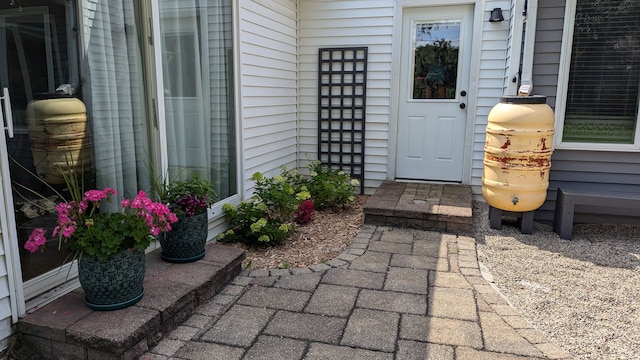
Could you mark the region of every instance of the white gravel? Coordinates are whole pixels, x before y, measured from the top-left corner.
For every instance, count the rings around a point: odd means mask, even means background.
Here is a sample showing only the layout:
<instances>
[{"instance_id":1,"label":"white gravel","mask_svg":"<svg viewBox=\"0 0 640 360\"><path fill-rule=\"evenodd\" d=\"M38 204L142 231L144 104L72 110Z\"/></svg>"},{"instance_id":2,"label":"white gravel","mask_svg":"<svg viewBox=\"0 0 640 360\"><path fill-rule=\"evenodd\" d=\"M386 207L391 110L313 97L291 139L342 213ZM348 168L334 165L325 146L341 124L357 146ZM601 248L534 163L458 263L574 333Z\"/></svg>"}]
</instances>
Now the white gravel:
<instances>
[{"instance_id":1,"label":"white gravel","mask_svg":"<svg viewBox=\"0 0 640 360\"><path fill-rule=\"evenodd\" d=\"M496 285L511 304L534 326L547 335L549 339L569 352L578 359L640 359L640 226L604 224L600 225L574 225L572 241L562 240L549 226L535 222L533 234L521 234L514 222L504 219L501 230L490 229L487 203L474 202L474 227L480 262L489 269Z\"/></svg>"}]
</instances>

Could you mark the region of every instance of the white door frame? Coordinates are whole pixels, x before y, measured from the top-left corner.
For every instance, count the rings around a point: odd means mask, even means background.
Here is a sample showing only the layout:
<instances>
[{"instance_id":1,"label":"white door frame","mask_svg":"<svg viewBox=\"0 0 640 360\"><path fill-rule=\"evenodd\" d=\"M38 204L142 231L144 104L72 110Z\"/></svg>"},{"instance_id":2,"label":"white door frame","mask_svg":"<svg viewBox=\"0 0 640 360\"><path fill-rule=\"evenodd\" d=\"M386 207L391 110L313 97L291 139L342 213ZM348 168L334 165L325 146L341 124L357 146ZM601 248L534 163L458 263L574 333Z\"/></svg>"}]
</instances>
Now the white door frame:
<instances>
[{"instance_id":1,"label":"white door frame","mask_svg":"<svg viewBox=\"0 0 640 360\"><path fill-rule=\"evenodd\" d=\"M482 29L484 21L484 1L454 0L445 1L441 0L432 1L426 0L396 0L393 37L392 53L396 54L392 60L391 97L389 141L387 180L395 180L397 156L398 134L399 94L400 83L401 53L403 17L403 13L406 8L423 8L441 6L474 5L473 15L474 29ZM473 138L477 100L479 67L473 65L479 63L482 35L482 31L473 31L471 55L471 66L469 74L469 83L467 104L467 115L466 124L462 180L462 184L471 184L471 171L473 151Z\"/></svg>"}]
</instances>

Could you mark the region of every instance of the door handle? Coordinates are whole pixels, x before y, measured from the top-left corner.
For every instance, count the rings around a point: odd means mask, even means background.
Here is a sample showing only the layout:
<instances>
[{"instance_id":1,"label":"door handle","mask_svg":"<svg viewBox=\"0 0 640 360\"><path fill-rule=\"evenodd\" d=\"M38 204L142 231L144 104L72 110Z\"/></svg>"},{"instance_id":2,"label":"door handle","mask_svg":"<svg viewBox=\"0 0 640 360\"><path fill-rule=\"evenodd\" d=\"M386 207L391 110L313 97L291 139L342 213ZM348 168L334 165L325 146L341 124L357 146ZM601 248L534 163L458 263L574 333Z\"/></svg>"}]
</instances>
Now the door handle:
<instances>
[{"instance_id":1,"label":"door handle","mask_svg":"<svg viewBox=\"0 0 640 360\"><path fill-rule=\"evenodd\" d=\"M465 103L460 103L459 105L460 109L465 109L466 105Z\"/></svg>"},{"instance_id":2,"label":"door handle","mask_svg":"<svg viewBox=\"0 0 640 360\"><path fill-rule=\"evenodd\" d=\"M4 86L2 96L0 96L0 100L2 100L4 104L4 117L6 120L6 128L9 139L14 137L13 122L11 106L8 88ZM0 118L4 123L4 119L1 119L2 115L0 113Z\"/></svg>"}]
</instances>

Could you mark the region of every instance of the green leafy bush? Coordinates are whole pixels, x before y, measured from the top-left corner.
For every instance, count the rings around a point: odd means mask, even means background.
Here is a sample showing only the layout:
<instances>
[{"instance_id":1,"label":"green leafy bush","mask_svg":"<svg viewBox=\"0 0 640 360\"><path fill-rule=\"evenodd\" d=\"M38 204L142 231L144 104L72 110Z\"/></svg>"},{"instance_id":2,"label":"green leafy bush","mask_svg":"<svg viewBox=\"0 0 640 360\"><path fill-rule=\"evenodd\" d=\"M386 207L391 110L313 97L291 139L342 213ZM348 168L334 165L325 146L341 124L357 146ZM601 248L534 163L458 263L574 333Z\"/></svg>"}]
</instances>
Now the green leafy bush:
<instances>
[{"instance_id":1,"label":"green leafy bush","mask_svg":"<svg viewBox=\"0 0 640 360\"><path fill-rule=\"evenodd\" d=\"M305 177L295 170L290 172L283 167L280 174L270 178L264 177L259 171L251 177L255 184L254 195L250 200L242 202L238 207L228 204L223 207L226 219L230 226L229 230L218 235L218 240L225 242L241 242L249 244L276 245L286 239L294 228L294 221L306 222L310 220L313 213L314 205L318 208L332 208L345 205L355 199L355 190L360 184L355 180L351 180L349 176L341 171L333 170L316 161L309 165L311 177ZM301 208L303 201L305 205Z\"/></svg>"},{"instance_id":2,"label":"green leafy bush","mask_svg":"<svg viewBox=\"0 0 640 360\"><path fill-rule=\"evenodd\" d=\"M265 204L254 197L252 200L242 202L238 208L231 204L226 204L222 207L225 212L225 217L229 223L231 229L218 235L218 240L224 242L240 242L250 244L277 245L287 238L289 234L293 229L293 225L284 223L278 219L270 218Z\"/></svg>"},{"instance_id":3,"label":"green leafy bush","mask_svg":"<svg viewBox=\"0 0 640 360\"><path fill-rule=\"evenodd\" d=\"M273 219L278 219L283 222L290 221L294 210L298 208L299 204L311 196L304 186L296 186L292 176L283 168L281 174L270 178L266 178L259 172L255 173L252 177L256 184L254 190L254 197L260 200L266 207L269 217Z\"/></svg>"},{"instance_id":4,"label":"green leafy bush","mask_svg":"<svg viewBox=\"0 0 640 360\"><path fill-rule=\"evenodd\" d=\"M311 177L304 182L305 187L309 192L316 209L321 209L332 208L345 205L355 199L355 189L359 187L360 183L357 179L351 179L350 176L342 171L335 170L323 165L318 161L314 161L308 164Z\"/></svg>"}]
</instances>

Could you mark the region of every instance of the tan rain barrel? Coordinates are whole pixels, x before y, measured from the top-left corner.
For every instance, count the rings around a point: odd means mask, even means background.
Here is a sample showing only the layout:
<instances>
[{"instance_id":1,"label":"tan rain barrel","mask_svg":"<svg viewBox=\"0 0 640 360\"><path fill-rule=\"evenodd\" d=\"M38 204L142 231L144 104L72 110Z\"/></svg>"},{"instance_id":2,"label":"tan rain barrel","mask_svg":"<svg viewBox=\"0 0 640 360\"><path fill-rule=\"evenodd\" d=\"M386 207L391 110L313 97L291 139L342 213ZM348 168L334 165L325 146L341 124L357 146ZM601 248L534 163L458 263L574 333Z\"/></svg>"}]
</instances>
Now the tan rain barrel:
<instances>
[{"instance_id":1,"label":"tan rain barrel","mask_svg":"<svg viewBox=\"0 0 640 360\"><path fill-rule=\"evenodd\" d=\"M27 106L26 117L32 148L32 153L37 174L45 181L50 184L64 184L65 182L61 172L68 172L73 169L78 173L89 171L92 167L92 149L89 128L87 124L86 107L82 101L74 97L60 96L48 93L46 98L31 101Z\"/></svg>"},{"instance_id":2,"label":"tan rain barrel","mask_svg":"<svg viewBox=\"0 0 640 360\"><path fill-rule=\"evenodd\" d=\"M551 164L550 160L553 150L554 116L552 109L546 104L546 96L505 96L493 107L488 116L488 123L486 129L486 136L482 193L489 205L501 210L517 212L525 212L537 209L545 202L547 192L549 172Z\"/></svg>"}]
</instances>

